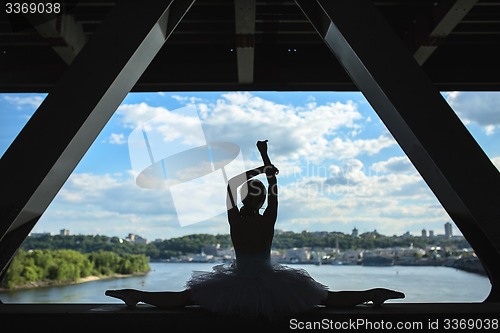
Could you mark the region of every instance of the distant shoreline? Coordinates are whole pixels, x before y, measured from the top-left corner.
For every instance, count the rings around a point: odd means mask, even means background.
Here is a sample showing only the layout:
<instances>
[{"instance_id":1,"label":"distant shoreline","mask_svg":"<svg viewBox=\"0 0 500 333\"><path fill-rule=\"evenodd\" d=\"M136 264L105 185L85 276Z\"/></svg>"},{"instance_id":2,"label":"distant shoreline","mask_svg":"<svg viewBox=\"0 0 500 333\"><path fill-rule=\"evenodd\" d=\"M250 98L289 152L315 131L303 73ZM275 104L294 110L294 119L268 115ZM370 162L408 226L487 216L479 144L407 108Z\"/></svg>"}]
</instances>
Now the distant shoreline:
<instances>
[{"instance_id":1,"label":"distant shoreline","mask_svg":"<svg viewBox=\"0 0 500 333\"><path fill-rule=\"evenodd\" d=\"M477 258L465 258L451 261L441 260L418 261L411 263L401 263L396 262L392 265L384 266L386 265L375 265L370 267L390 267L394 266L411 267L444 267L451 268L471 273L487 276L487 274ZM157 260L151 260L150 263L167 263L190 264L196 263L217 265L227 263L223 261L179 261L161 260L155 259ZM282 265L318 265L318 263L313 261L292 262L280 261L275 262ZM325 266L332 265L332 263L321 263ZM364 266L359 264L346 265L349 266Z\"/></svg>"},{"instance_id":2,"label":"distant shoreline","mask_svg":"<svg viewBox=\"0 0 500 333\"><path fill-rule=\"evenodd\" d=\"M94 275L81 278L76 281L62 281L58 282L54 281L35 281L27 284L19 285L15 286L11 288L0 288L0 292L5 292L38 288L55 287L71 285L79 284L93 281L100 280L116 278L124 278L138 276L142 276L147 275L150 271L144 272L138 272L130 274L114 274L102 276L96 276Z\"/></svg>"}]
</instances>

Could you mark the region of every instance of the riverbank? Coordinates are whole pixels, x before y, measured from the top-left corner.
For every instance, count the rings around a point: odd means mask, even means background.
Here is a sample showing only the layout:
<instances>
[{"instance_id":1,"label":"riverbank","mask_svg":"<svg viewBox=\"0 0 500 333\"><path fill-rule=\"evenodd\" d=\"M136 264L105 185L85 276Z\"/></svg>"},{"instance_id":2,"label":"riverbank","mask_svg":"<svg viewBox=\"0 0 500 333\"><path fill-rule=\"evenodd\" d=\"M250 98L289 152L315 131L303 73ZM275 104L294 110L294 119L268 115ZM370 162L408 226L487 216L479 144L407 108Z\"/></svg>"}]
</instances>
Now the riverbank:
<instances>
[{"instance_id":1,"label":"riverbank","mask_svg":"<svg viewBox=\"0 0 500 333\"><path fill-rule=\"evenodd\" d=\"M30 289L35 288L54 287L72 285L80 284L93 281L117 278L125 278L139 276L146 276L150 271L132 273L130 274L114 274L101 276L97 276L93 275L81 278L75 281L71 280L63 281L54 281L48 280L38 281L34 281L30 283L19 285L14 286L10 288L0 288L0 292L6 292L10 291Z\"/></svg>"},{"instance_id":2,"label":"riverbank","mask_svg":"<svg viewBox=\"0 0 500 333\"><path fill-rule=\"evenodd\" d=\"M284 265L311 265L320 266L324 265L345 266L406 266L429 267L447 267L465 271L471 273L479 274L483 276L487 276L487 274L479 259L474 256L463 258L450 257L446 258L400 258L396 259L391 257L384 259L391 259L387 261L376 261L369 264L360 259L349 261L325 260L319 261L315 260L291 261L280 258L271 259L276 263ZM209 263L215 265L219 263L226 263L235 259L226 259L213 257L208 260L199 261L199 260L160 259L152 260L149 262L164 263L179 263L183 264L202 263Z\"/></svg>"},{"instance_id":3,"label":"riverbank","mask_svg":"<svg viewBox=\"0 0 500 333\"><path fill-rule=\"evenodd\" d=\"M451 267L465 271L473 273L480 274L484 276L487 276L487 274L479 259L476 257L470 257L466 258L462 258L455 261Z\"/></svg>"}]
</instances>

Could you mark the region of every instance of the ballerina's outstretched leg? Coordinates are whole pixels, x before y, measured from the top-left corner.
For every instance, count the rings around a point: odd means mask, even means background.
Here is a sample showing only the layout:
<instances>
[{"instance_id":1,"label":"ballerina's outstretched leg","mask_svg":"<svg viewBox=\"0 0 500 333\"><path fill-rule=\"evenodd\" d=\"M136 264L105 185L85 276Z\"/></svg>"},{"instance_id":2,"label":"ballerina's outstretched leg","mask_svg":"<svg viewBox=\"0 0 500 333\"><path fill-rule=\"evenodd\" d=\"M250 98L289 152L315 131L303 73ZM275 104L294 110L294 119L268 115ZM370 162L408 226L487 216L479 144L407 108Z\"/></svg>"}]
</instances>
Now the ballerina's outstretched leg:
<instances>
[{"instance_id":1,"label":"ballerina's outstretched leg","mask_svg":"<svg viewBox=\"0 0 500 333\"><path fill-rule=\"evenodd\" d=\"M353 306L371 301L376 306L380 305L389 299L393 299L404 298L405 296L403 293L387 289L381 288L376 288L368 290L360 291L329 291L326 299L323 304L330 307L340 307Z\"/></svg>"},{"instance_id":2,"label":"ballerina's outstretched leg","mask_svg":"<svg viewBox=\"0 0 500 333\"><path fill-rule=\"evenodd\" d=\"M193 304L189 290L185 290L180 292L153 292L141 291L133 289L123 289L119 290L106 290L105 295L123 300L129 307L135 306L138 302L142 302L159 307L180 307Z\"/></svg>"},{"instance_id":3,"label":"ballerina's outstretched leg","mask_svg":"<svg viewBox=\"0 0 500 333\"><path fill-rule=\"evenodd\" d=\"M136 294L137 290L131 289L121 289L119 290L107 290L105 293L106 296L108 296L120 299L125 302L127 306L132 307L136 305L139 301L137 299Z\"/></svg>"}]
</instances>

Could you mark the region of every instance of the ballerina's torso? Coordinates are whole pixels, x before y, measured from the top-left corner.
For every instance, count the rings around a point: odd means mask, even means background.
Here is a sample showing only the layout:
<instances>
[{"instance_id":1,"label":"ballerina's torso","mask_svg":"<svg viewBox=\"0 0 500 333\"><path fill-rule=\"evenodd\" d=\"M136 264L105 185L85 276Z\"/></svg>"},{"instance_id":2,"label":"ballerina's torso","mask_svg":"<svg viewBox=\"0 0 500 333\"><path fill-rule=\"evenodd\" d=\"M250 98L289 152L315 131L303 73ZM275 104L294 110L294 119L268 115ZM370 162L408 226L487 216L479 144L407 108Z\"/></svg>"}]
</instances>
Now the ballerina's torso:
<instances>
[{"instance_id":1,"label":"ballerina's torso","mask_svg":"<svg viewBox=\"0 0 500 333\"><path fill-rule=\"evenodd\" d=\"M266 252L269 253L274 235L274 225L273 221L269 221L263 216L259 214L240 216L229 221L230 225L230 229L231 239L236 252L243 253L262 253Z\"/></svg>"}]
</instances>

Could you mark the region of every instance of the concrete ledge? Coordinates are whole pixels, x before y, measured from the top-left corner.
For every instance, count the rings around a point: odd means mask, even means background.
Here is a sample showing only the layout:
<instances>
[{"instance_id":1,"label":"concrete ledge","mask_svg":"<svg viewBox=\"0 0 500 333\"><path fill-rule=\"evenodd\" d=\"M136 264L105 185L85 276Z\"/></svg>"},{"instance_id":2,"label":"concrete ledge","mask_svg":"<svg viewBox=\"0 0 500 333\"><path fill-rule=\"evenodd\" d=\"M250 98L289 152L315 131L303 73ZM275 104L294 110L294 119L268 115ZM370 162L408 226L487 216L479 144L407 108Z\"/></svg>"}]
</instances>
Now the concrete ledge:
<instances>
[{"instance_id":1,"label":"concrete ledge","mask_svg":"<svg viewBox=\"0 0 500 333\"><path fill-rule=\"evenodd\" d=\"M301 328L310 328L334 330L336 325L350 331L380 331L380 325L392 325L392 330L397 331L396 326L398 322L408 323L421 323L421 329L429 330L429 325L438 323L440 329L444 329L445 320L461 319L488 320L500 320L500 303L390 303L379 307L367 306L333 309L320 308L276 321L271 321L261 318L242 318L212 314L196 306L176 309L161 309L141 304L135 308L129 308L120 304L0 304L0 321L5 328L10 324L14 327L33 328L50 328L51 332L72 330L85 331L133 330L160 329L171 332L229 331L233 332L242 330L291 331ZM419 324L412 324L417 325L407 332L420 330Z\"/></svg>"}]
</instances>

